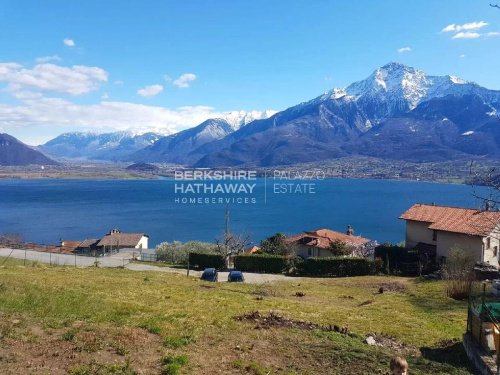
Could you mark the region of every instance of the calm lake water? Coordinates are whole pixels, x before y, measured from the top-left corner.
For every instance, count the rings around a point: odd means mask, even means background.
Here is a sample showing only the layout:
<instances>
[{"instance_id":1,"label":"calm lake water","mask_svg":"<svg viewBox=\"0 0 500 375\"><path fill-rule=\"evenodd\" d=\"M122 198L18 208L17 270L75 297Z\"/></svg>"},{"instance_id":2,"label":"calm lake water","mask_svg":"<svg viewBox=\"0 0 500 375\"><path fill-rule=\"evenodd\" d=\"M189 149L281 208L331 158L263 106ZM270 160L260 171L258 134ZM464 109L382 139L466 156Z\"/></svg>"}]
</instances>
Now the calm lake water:
<instances>
[{"instance_id":1,"label":"calm lake water","mask_svg":"<svg viewBox=\"0 0 500 375\"><path fill-rule=\"evenodd\" d=\"M258 179L252 193L224 194L194 194L187 191L187 184L175 191L176 180L0 180L0 233L20 233L29 241L48 244L58 243L59 239L76 240L102 237L110 228L117 228L129 232L144 232L150 235L150 247L164 241L182 241L193 240L212 241L224 231L226 203L182 203L183 198L248 198L249 203L230 203L230 230L247 233L255 243L276 232L290 234L321 228L328 228L344 231L348 224L352 225L356 234L383 242L387 241L398 242L404 239L404 223L398 216L415 202L432 203L459 206L479 207L480 203L473 198L471 186L417 182L378 180L329 179L318 181L293 181L293 183L314 183L313 191L305 187L299 192L291 192L283 186L274 187L274 183L288 183L292 181L274 181ZM299 189L294 185L293 190Z\"/></svg>"}]
</instances>

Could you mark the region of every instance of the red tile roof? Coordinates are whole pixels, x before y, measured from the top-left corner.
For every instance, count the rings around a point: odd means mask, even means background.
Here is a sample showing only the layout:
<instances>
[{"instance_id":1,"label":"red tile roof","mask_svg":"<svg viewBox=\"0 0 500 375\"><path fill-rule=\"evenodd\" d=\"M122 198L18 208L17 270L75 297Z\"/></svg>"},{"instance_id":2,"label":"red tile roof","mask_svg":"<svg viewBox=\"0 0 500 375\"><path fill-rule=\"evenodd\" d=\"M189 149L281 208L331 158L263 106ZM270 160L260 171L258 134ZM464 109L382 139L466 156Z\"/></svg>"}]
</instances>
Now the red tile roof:
<instances>
[{"instance_id":1,"label":"red tile roof","mask_svg":"<svg viewBox=\"0 0 500 375\"><path fill-rule=\"evenodd\" d=\"M500 223L500 211L483 211L475 209L443 206L420 204L416 204L400 216L400 219L424 222L429 223L429 229L479 236L486 236L492 233Z\"/></svg>"},{"instance_id":2,"label":"red tile roof","mask_svg":"<svg viewBox=\"0 0 500 375\"><path fill-rule=\"evenodd\" d=\"M370 242L370 240L362 237L357 236L349 235L331 230L327 229L318 229L318 230L307 232L286 238L286 242L291 243L300 241L303 244L307 246L319 248L328 248L331 242L338 240L350 245L356 246L360 246Z\"/></svg>"},{"instance_id":3,"label":"red tile roof","mask_svg":"<svg viewBox=\"0 0 500 375\"><path fill-rule=\"evenodd\" d=\"M97 246L112 246L129 247L133 247L137 246L142 237L147 235L140 233L111 233L104 236L97 244Z\"/></svg>"}]
</instances>

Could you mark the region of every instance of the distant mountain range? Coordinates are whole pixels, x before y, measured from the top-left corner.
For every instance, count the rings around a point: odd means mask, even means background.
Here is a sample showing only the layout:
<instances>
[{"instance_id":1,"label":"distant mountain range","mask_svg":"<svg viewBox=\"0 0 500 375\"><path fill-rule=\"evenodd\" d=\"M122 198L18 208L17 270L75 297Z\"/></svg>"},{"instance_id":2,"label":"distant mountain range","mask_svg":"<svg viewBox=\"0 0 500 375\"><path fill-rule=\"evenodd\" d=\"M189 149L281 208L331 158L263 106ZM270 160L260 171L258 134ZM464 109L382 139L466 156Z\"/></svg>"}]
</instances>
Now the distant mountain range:
<instances>
[{"instance_id":1,"label":"distant mountain range","mask_svg":"<svg viewBox=\"0 0 500 375\"><path fill-rule=\"evenodd\" d=\"M102 133L103 134L81 132L65 133L40 146L38 148L48 155L60 158L79 159L87 159L117 161L128 158L131 154L152 144L163 136L153 132L136 135L130 132L120 131L122 132Z\"/></svg>"},{"instance_id":2,"label":"distant mountain range","mask_svg":"<svg viewBox=\"0 0 500 375\"><path fill-rule=\"evenodd\" d=\"M123 133L96 134L74 133L64 134L39 147L46 153L57 157L131 161L136 162L165 162L200 167L241 166L271 166L320 161L348 156L366 156L417 162L450 160L475 156L500 158L500 91L491 90L453 76L433 76L399 63L390 63L377 69L367 78L342 89L334 89L316 98L279 112L233 112L222 118L210 119L192 128L167 136L149 133L140 136Z\"/></svg>"},{"instance_id":3,"label":"distant mountain range","mask_svg":"<svg viewBox=\"0 0 500 375\"><path fill-rule=\"evenodd\" d=\"M34 164L37 165L56 165L58 163L50 159L38 151L31 148L15 138L7 134L0 133L0 165L13 166L18 166Z\"/></svg>"},{"instance_id":4,"label":"distant mountain range","mask_svg":"<svg viewBox=\"0 0 500 375\"><path fill-rule=\"evenodd\" d=\"M447 160L476 155L500 157L500 91L488 90L474 83L464 81L452 76L430 76L416 69L397 63L390 63L378 69L366 79L352 84L344 89L335 89L308 102L286 109L265 120L257 120L222 139L204 147L205 156L193 165L200 167L248 165L267 166L319 161L352 155L361 155L412 161L432 161Z\"/></svg>"}]
</instances>

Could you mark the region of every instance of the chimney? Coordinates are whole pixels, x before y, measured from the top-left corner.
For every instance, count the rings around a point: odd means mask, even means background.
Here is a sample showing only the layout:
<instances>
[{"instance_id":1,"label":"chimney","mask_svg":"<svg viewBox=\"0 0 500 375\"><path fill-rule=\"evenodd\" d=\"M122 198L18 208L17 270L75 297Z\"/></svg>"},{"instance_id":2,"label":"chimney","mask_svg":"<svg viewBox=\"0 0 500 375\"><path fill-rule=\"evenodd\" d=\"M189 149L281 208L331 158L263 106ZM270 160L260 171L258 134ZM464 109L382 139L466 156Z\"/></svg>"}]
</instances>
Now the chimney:
<instances>
[{"instance_id":1,"label":"chimney","mask_svg":"<svg viewBox=\"0 0 500 375\"><path fill-rule=\"evenodd\" d=\"M489 200L485 200L485 211L492 211L493 207L494 207L494 203L493 202Z\"/></svg>"}]
</instances>

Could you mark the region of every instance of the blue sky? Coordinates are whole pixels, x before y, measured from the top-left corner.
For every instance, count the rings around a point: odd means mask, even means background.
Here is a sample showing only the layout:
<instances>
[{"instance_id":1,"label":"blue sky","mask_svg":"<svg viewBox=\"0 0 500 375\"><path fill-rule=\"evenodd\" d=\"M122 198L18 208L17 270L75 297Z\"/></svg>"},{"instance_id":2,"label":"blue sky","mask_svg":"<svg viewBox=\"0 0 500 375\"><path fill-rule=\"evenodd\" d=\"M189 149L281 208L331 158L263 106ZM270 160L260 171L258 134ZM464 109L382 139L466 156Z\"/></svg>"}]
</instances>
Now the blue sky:
<instances>
[{"instance_id":1,"label":"blue sky","mask_svg":"<svg viewBox=\"0 0 500 375\"><path fill-rule=\"evenodd\" d=\"M377 1L363 0L353 1L263 1L257 0L205 1L49 1L0 0L0 132L7 132L30 144L38 144L66 131L84 130L103 131L131 129L138 131L153 130L170 132L196 125L203 120L228 111L282 109L313 98L334 87L342 87L366 77L374 70L390 61L398 61L435 75L452 74L493 89L500 89L500 9L489 7L490 1L477 0Z\"/></svg>"}]
</instances>

